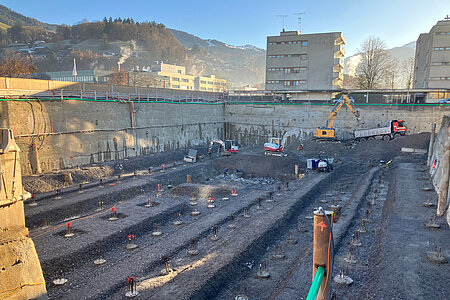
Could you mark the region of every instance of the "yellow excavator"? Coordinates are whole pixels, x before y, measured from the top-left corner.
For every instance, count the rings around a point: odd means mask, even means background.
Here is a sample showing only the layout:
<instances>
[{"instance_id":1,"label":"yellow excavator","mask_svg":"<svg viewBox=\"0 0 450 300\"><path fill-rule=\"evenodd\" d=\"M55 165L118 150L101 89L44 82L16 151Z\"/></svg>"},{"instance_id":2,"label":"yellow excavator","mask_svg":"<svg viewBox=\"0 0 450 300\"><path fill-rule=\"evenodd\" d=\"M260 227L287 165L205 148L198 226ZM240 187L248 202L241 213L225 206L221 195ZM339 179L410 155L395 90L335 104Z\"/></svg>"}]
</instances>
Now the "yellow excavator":
<instances>
[{"instance_id":1,"label":"yellow excavator","mask_svg":"<svg viewBox=\"0 0 450 300\"><path fill-rule=\"evenodd\" d=\"M335 103L333 108L328 117L326 126L322 128L315 128L315 138L320 139L336 139L336 133L333 127L333 123L336 116L338 112L342 107L345 104L355 116L359 123L359 112L356 108L354 104L354 100L351 96L350 99L347 95L343 95L339 99L334 101Z\"/></svg>"}]
</instances>

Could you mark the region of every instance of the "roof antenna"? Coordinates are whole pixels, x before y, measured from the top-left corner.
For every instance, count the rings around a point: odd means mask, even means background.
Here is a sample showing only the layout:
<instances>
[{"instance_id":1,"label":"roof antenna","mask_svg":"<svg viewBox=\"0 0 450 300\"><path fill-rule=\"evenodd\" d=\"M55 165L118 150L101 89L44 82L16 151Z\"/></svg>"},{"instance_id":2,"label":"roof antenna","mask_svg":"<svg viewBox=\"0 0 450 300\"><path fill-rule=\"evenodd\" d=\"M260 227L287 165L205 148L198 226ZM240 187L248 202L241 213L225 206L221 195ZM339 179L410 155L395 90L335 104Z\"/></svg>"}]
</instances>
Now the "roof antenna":
<instances>
[{"instance_id":1,"label":"roof antenna","mask_svg":"<svg viewBox=\"0 0 450 300\"><path fill-rule=\"evenodd\" d=\"M294 13L294 15L298 16L297 19L298 17L299 29L300 34L302 31L302 15L305 15L305 12L301 12L303 13Z\"/></svg>"},{"instance_id":2,"label":"roof antenna","mask_svg":"<svg viewBox=\"0 0 450 300\"><path fill-rule=\"evenodd\" d=\"M282 21L282 30L284 33L285 29L284 27L285 21L285 19L289 16L287 15L278 15L276 16L281 17Z\"/></svg>"},{"instance_id":3,"label":"roof antenna","mask_svg":"<svg viewBox=\"0 0 450 300\"><path fill-rule=\"evenodd\" d=\"M448 15L443 19L448 20L450 20L450 16Z\"/></svg>"}]
</instances>

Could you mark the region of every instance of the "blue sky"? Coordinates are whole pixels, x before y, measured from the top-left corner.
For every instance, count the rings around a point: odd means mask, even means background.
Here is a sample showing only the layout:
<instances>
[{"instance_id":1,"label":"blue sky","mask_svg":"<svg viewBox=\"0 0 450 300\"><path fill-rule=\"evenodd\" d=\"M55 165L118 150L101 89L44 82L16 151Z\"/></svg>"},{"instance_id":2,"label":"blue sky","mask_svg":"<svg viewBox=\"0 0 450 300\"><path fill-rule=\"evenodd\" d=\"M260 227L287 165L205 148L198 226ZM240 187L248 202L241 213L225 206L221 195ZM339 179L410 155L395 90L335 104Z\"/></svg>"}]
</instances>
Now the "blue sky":
<instances>
[{"instance_id":1,"label":"blue sky","mask_svg":"<svg viewBox=\"0 0 450 300\"><path fill-rule=\"evenodd\" d=\"M347 42L347 56L354 54L362 42L370 35L377 36L384 40L389 48L400 46L416 40L420 33L429 31L435 23L450 14L450 0L324 0L280 0L276 1L256 0L195 1L177 0L120 0L40 0L0 0L0 3L24 15L32 17L47 23L72 25L84 19L91 21L100 20L105 16L132 18L137 21L154 21L165 24L167 27L182 30L206 39L216 39L232 45L250 44L266 49L266 35L278 35L281 28L281 18L277 15L288 15L285 24L286 31L298 29L298 20L294 13L304 13L302 20L302 33L342 31Z\"/></svg>"}]
</instances>

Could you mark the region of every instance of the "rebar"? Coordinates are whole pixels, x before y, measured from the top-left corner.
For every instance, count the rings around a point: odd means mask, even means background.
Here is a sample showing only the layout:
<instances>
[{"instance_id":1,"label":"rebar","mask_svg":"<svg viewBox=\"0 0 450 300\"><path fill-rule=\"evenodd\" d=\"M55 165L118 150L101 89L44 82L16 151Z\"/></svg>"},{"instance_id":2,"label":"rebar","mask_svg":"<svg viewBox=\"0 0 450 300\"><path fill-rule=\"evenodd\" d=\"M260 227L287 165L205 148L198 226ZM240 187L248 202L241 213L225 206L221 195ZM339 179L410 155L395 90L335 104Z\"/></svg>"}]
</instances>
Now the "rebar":
<instances>
[{"instance_id":1,"label":"rebar","mask_svg":"<svg viewBox=\"0 0 450 300\"><path fill-rule=\"evenodd\" d=\"M240 287L240 289L239 293L235 298L235 300L248 300L247 291L246 287Z\"/></svg>"},{"instance_id":2,"label":"rebar","mask_svg":"<svg viewBox=\"0 0 450 300\"><path fill-rule=\"evenodd\" d=\"M128 240L128 244L126 245L126 249L129 250L133 250L137 248L137 245L134 243L132 242L135 240L136 236L131 234L130 234L127 236Z\"/></svg>"},{"instance_id":3,"label":"rebar","mask_svg":"<svg viewBox=\"0 0 450 300\"><path fill-rule=\"evenodd\" d=\"M275 249L273 254L272 255L273 258L277 260L281 260L281 259L285 258L285 254L284 254L281 246L278 242L275 246Z\"/></svg>"},{"instance_id":4,"label":"rebar","mask_svg":"<svg viewBox=\"0 0 450 300\"><path fill-rule=\"evenodd\" d=\"M212 235L210 239L213 241L217 241L219 239L218 234L218 225L214 225L212 228Z\"/></svg>"},{"instance_id":5,"label":"rebar","mask_svg":"<svg viewBox=\"0 0 450 300\"><path fill-rule=\"evenodd\" d=\"M352 284L354 280L347 275L348 271L348 264L345 264L341 266L340 274L336 275L333 279L334 283L341 285L348 286Z\"/></svg>"},{"instance_id":6,"label":"rebar","mask_svg":"<svg viewBox=\"0 0 450 300\"><path fill-rule=\"evenodd\" d=\"M232 229L236 227L235 222L234 224L235 219L235 215L233 213L230 217L230 225L229 223L228 228Z\"/></svg>"},{"instance_id":7,"label":"rebar","mask_svg":"<svg viewBox=\"0 0 450 300\"><path fill-rule=\"evenodd\" d=\"M152 236L161 236L162 234L161 228L161 224L157 223L154 224L154 229L152 233Z\"/></svg>"},{"instance_id":8,"label":"rebar","mask_svg":"<svg viewBox=\"0 0 450 300\"><path fill-rule=\"evenodd\" d=\"M301 220L299 223L299 225L297 229L298 232L303 233L307 231L307 229L306 229L304 220Z\"/></svg>"},{"instance_id":9,"label":"rebar","mask_svg":"<svg viewBox=\"0 0 450 300\"><path fill-rule=\"evenodd\" d=\"M357 247L358 247L362 245L359 237L359 232L357 231L355 231L352 237L351 245Z\"/></svg>"},{"instance_id":10,"label":"rebar","mask_svg":"<svg viewBox=\"0 0 450 300\"><path fill-rule=\"evenodd\" d=\"M53 284L57 286L60 286L65 284L69 281L65 278L64 277L64 273L62 269L58 272L57 273L57 279L53 280Z\"/></svg>"},{"instance_id":11,"label":"rebar","mask_svg":"<svg viewBox=\"0 0 450 300\"><path fill-rule=\"evenodd\" d=\"M261 279L265 279L269 278L270 275L267 269L267 267L266 262L263 262L259 264L258 270L256 276L256 277Z\"/></svg>"},{"instance_id":12,"label":"rebar","mask_svg":"<svg viewBox=\"0 0 450 300\"><path fill-rule=\"evenodd\" d=\"M244 215L243 213L244 218L249 218L251 217L250 215L250 211L249 213L250 209L248 205L247 207L244 208Z\"/></svg>"},{"instance_id":13,"label":"rebar","mask_svg":"<svg viewBox=\"0 0 450 300\"><path fill-rule=\"evenodd\" d=\"M354 249L351 245L348 249L346 257L342 260L346 263L349 264L355 264L356 262L355 256L354 253Z\"/></svg>"},{"instance_id":14,"label":"rebar","mask_svg":"<svg viewBox=\"0 0 450 300\"><path fill-rule=\"evenodd\" d=\"M163 263L163 268L160 273L161 276L164 276L169 274L172 270L170 264L169 257L166 255L161 256Z\"/></svg>"},{"instance_id":15,"label":"rebar","mask_svg":"<svg viewBox=\"0 0 450 300\"><path fill-rule=\"evenodd\" d=\"M366 233L365 222L366 221L362 218L361 217L360 226L358 230L359 233Z\"/></svg>"},{"instance_id":16,"label":"rebar","mask_svg":"<svg viewBox=\"0 0 450 300\"><path fill-rule=\"evenodd\" d=\"M207 207L210 208L215 208L214 199L215 198L210 197L207 202L208 202Z\"/></svg>"},{"instance_id":17,"label":"rebar","mask_svg":"<svg viewBox=\"0 0 450 300\"><path fill-rule=\"evenodd\" d=\"M54 199L57 200L61 199L61 190L62 189L58 188L56 190L56 195Z\"/></svg>"},{"instance_id":18,"label":"rebar","mask_svg":"<svg viewBox=\"0 0 450 300\"><path fill-rule=\"evenodd\" d=\"M262 204L262 198L258 198L258 204L256 208L256 209L260 210L263 209Z\"/></svg>"},{"instance_id":19,"label":"rebar","mask_svg":"<svg viewBox=\"0 0 450 300\"><path fill-rule=\"evenodd\" d=\"M191 211L191 216L198 216L200 213L198 210L197 204L194 204L193 207L193 211Z\"/></svg>"},{"instance_id":20,"label":"rebar","mask_svg":"<svg viewBox=\"0 0 450 300\"><path fill-rule=\"evenodd\" d=\"M128 277L127 280L127 287L128 291L125 294L126 297L129 298L133 298L139 295L138 291L136 289L136 277Z\"/></svg>"},{"instance_id":21,"label":"rebar","mask_svg":"<svg viewBox=\"0 0 450 300\"><path fill-rule=\"evenodd\" d=\"M293 245L297 244L297 240L295 239L292 231L289 231L287 241L287 243Z\"/></svg>"},{"instance_id":22,"label":"rebar","mask_svg":"<svg viewBox=\"0 0 450 300\"><path fill-rule=\"evenodd\" d=\"M436 215L433 215L425 225L426 228L433 229L439 229L440 227L441 226L437 223L436 222Z\"/></svg>"},{"instance_id":23,"label":"rebar","mask_svg":"<svg viewBox=\"0 0 450 300\"><path fill-rule=\"evenodd\" d=\"M95 266L102 265L106 263L106 261L103 257L103 252L101 247L98 247L97 250L97 259L95 259L93 263Z\"/></svg>"},{"instance_id":24,"label":"rebar","mask_svg":"<svg viewBox=\"0 0 450 300\"><path fill-rule=\"evenodd\" d=\"M183 224L182 220L181 213L178 213L176 217L176 219L173 223L174 226L179 226Z\"/></svg>"},{"instance_id":25,"label":"rebar","mask_svg":"<svg viewBox=\"0 0 450 300\"><path fill-rule=\"evenodd\" d=\"M191 245L189 251L188 249L188 253L190 256L194 256L199 254L199 252L197 248L198 244L198 240L195 238L193 238L191 242Z\"/></svg>"},{"instance_id":26,"label":"rebar","mask_svg":"<svg viewBox=\"0 0 450 300\"><path fill-rule=\"evenodd\" d=\"M433 262L439 264L443 264L447 263L447 261L443 254L443 250L441 247L435 246L432 252L428 253L428 259Z\"/></svg>"}]
</instances>

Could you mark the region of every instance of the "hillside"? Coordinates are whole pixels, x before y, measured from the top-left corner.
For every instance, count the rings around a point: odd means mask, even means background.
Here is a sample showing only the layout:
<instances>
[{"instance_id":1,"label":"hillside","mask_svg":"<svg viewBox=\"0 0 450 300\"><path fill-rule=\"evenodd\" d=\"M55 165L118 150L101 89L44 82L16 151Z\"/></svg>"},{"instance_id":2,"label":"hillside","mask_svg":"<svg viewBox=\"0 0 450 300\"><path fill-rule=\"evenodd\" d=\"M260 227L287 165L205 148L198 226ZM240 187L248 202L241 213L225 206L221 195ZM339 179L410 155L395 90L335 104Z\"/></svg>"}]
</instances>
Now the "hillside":
<instances>
[{"instance_id":1,"label":"hillside","mask_svg":"<svg viewBox=\"0 0 450 300\"><path fill-rule=\"evenodd\" d=\"M0 22L10 26L21 23L20 24L28 26L37 26L42 27L48 30L55 31L57 26L58 25L49 24L41 22L33 18L31 18L27 17L8 8L6 6L0 5Z\"/></svg>"},{"instance_id":2,"label":"hillside","mask_svg":"<svg viewBox=\"0 0 450 300\"><path fill-rule=\"evenodd\" d=\"M238 46L234 46L215 40L207 40L179 30L170 29L177 40L181 42L186 49L189 49L188 54L188 58L186 61L187 72L196 75L212 73L219 77L227 79L231 82L234 87L241 87L245 85L252 85L264 83L265 69L265 50L256 47L251 45Z\"/></svg>"}]
</instances>

